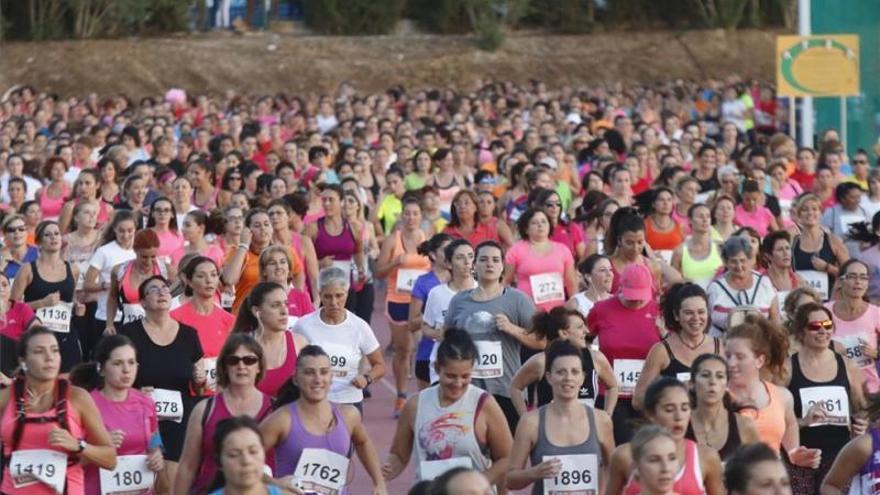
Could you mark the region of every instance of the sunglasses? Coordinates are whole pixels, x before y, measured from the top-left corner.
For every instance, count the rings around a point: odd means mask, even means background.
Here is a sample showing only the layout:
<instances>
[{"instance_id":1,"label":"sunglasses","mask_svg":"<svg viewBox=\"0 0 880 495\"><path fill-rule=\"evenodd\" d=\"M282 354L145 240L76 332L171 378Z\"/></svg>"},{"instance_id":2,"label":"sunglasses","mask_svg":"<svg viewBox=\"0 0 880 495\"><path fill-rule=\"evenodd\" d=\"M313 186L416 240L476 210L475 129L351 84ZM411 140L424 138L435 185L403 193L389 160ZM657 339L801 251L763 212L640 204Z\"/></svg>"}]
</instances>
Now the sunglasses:
<instances>
[{"instance_id":1,"label":"sunglasses","mask_svg":"<svg viewBox=\"0 0 880 495\"><path fill-rule=\"evenodd\" d=\"M870 163L866 160L853 160L853 164L867 164Z\"/></svg>"},{"instance_id":2,"label":"sunglasses","mask_svg":"<svg viewBox=\"0 0 880 495\"><path fill-rule=\"evenodd\" d=\"M5 232L9 233L20 232L24 232L27 230L25 226L20 226L18 227L9 227L5 229Z\"/></svg>"},{"instance_id":3,"label":"sunglasses","mask_svg":"<svg viewBox=\"0 0 880 495\"><path fill-rule=\"evenodd\" d=\"M224 358L224 364L227 366L232 367L236 366L241 363L243 363L247 366L251 366L255 365L259 362L259 358L253 355L243 356L230 355Z\"/></svg>"},{"instance_id":4,"label":"sunglasses","mask_svg":"<svg viewBox=\"0 0 880 495\"><path fill-rule=\"evenodd\" d=\"M818 321L808 322L806 326L807 330L816 332L823 329L829 331L833 329L833 321L829 320L825 320L823 321Z\"/></svg>"},{"instance_id":5,"label":"sunglasses","mask_svg":"<svg viewBox=\"0 0 880 495\"><path fill-rule=\"evenodd\" d=\"M549 208L553 207L557 208L561 207L561 203L559 202L545 202L543 206Z\"/></svg>"}]
</instances>

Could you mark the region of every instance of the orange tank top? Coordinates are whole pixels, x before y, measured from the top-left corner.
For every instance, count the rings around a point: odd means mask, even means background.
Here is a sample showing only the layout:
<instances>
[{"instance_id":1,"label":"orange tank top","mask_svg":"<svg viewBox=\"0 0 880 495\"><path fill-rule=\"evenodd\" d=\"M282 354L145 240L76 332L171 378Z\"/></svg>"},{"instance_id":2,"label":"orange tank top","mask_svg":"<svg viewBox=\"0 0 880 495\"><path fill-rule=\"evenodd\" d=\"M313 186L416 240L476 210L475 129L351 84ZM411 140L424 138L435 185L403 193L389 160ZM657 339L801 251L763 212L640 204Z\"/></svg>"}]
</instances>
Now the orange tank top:
<instances>
[{"instance_id":1,"label":"orange tank top","mask_svg":"<svg viewBox=\"0 0 880 495\"><path fill-rule=\"evenodd\" d=\"M779 451L786 428L785 418L786 414L785 407L777 387L772 384L762 380L769 397L769 401L767 405L760 409L754 409L748 408L743 410L742 414L753 419L761 441L777 452Z\"/></svg>"},{"instance_id":2,"label":"orange tank top","mask_svg":"<svg viewBox=\"0 0 880 495\"><path fill-rule=\"evenodd\" d=\"M652 217L647 217L645 223L645 238L647 243L655 250L673 250L685 240L680 225L673 220L674 225L672 229L667 232L659 231L656 226Z\"/></svg>"},{"instance_id":3,"label":"orange tank top","mask_svg":"<svg viewBox=\"0 0 880 495\"><path fill-rule=\"evenodd\" d=\"M411 299L412 288L417 277L431 270L430 260L426 257L416 254L408 254L403 244L402 231L398 229L395 233L395 243L391 254L392 260L401 254L405 255L404 262L389 273L386 301L403 304L408 304ZM419 229L418 234L419 244L425 240L425 234Z\"/></svg>"}]
</instances>

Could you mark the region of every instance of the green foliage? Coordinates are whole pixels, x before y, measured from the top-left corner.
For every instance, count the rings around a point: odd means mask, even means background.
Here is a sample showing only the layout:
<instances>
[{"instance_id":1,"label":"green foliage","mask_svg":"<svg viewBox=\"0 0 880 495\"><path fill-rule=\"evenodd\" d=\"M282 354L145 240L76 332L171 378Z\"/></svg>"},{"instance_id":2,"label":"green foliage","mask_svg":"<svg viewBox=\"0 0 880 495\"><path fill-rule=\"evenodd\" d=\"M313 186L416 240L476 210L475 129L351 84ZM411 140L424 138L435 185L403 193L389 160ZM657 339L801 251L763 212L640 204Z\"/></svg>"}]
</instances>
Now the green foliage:
<instances>
[{"instance_id":1,"label":"green foliage","mask_svg":"<svg viewBox=\"0 0 880 495\"><path fill-rule=\"evenodd\" d=\"M542 28L569 34L582 34L591 32L595 25L595 9L594 0L531 0L525 22Z\"/></svg>"},{"instance_id":2,"label":"green foliage","mask_svg":"<svg viewBox=\"0 0 880 495\"><path fill-rule=\"evenodd\" d=\"M409 0L407 11L408 15L415 19L423 28L431 32L445 34L459 34L473 31L466 7L467 0Z\"/></svg>"},{"instance_id":3,"label":"green foliage","mask_svg":"<svg viewBox=\"0 0 880 495\"><path fill-rule=\"evenodd\" d=\"M309 27L322 34L341 35L365 35L386 34L391 32L402 15L406 0L303 0L303 7L305 20Z\"/></svg>"}]
</instances>

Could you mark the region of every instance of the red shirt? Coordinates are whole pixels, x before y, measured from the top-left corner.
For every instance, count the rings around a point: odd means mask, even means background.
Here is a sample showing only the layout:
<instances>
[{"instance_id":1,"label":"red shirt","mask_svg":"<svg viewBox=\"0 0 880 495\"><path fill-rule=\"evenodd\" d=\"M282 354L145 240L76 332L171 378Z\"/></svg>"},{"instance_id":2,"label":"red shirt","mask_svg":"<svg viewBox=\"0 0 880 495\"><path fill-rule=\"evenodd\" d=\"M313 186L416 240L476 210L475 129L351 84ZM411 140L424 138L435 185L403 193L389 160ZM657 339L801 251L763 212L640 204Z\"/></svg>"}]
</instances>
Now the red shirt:
<instances>
[{"instance_id":1,"label":"red shirt","mask_svg":"<svg viewBox=\"0 0 880 495\"><path fill-rule=\"evenodd\" d=\"M196 312L190 300L169 313L171 317L180 323L193 327L197 332L205 357L217 357L232 328L235 320L233 315L215 304L211 313L207 315L202 315Z\"/></svg>"},{"instance_id":2,"label":"red shirt","mask_svg":"<svg viewBox=\"0 0 880 495\"><path fill-rule=\"evenodd\" d=\"M808 174L803 172L799 170L795 170L791 175L790 178L796 181L801 185L804 190L812 190L815 179L815 174Z\"/></svg>"},{"instance_id":3,"label":"red shirt","mask_svg":"<svg viewBox=\"0 0 880 495\"><path fill-rule=\"evenodd\" d=\"M20 302L10 301L10 306L5 317L5 325L3 320L0 320L0 334L9 338L17 341L36 316L34 312L27 304Z\"/></svg>"}]
</instances>

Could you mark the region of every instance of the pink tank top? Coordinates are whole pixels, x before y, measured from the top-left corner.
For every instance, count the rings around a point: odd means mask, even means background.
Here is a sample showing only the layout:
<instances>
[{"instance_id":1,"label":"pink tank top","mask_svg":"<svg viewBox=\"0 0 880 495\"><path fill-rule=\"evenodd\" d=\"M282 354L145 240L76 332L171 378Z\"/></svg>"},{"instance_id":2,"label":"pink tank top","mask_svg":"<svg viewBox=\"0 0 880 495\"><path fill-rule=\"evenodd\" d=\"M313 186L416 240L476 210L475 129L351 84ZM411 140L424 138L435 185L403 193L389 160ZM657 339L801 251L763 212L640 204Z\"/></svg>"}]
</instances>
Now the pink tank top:
<instances>
[{"instance_id":1,"label":"pink tank top","mask_svg":"<svg viewBox=\"0 0 880 495\"><path fill-rule=\"evenodd\" d=\"M49 446L47 439L50 431L61 426L57 421L49 420L45 422L28 422L24 426L20 441L16 450L53 450L68 454L64 449ZM8 464L3 469L3 480L0 491L7 495L57 495L53 489L47 485L42 483L31 484L20 488L15 488ZM2 427L0 427L0 438L2 438L4 455L8 460L12 454L12 441L16 422L14 410L16 406L16 401L13 392L2 416ZM82 465L78 463L72 463L67 465L66 478L66 495L84 495L84 474ZM70 402L68 391L67 413L67 421L70 432L74 438L81 439L85 438L81 418ZM55 418L57 414L54 406L45 412L37 414L28 413L25 418Z\"/></svg>"},{"instance_id":2,"label":"pink tank top","mask_svg":"<svg viewBox=\"0 0 880 495\"><path fill-rule=\"evenodd\" d=\"M213 454L214 450L213 438L219 422L232 416L225 403L224 395L221 393L216 395L205 404L210 410L206 411L209 415L203 426L201 447L201 463L196 477L189 493L205 493L217 473L217 464ZM270 396L263 394L261 408L254 419L259 423L271 412L272 400ZM270 466L274 464L267 457L266 464Z\"/></svg>"},{"instance_id":3,"label":"pink tank top","mask_svg":"<svg viewBox=\"0 0 880 495\"><path fill-rule=\"evenodd\" d=\"M684 464L676 477L673 489L676 494L685 495L704 495L706 492L703 481L697 444L691 440L685 438L685 460ZM633 476L627 485L624 489L624 495L638 495L641 491L640 486Z\"/></svg>"},{"instance_id":4,"label":"pink tank top","mask_svg":"<svg viewBox=\"0 0 880 495\"><path fill-rule=\"evenodd\" d=\"M48 186L42 188L38 199L43 218L47 220L57 219L60 215L62 209L66 198L70 195L70 188L65 181L62 187L62 192L60 196L56 198L51 198L48 194Z\"/></svg>"},{"instance_id":5,"label":"pink tank top","mask_svg":"<svg viewBox=\"0 0 880 495\"><path fill-rule=\"evenodd\" d=\"M265 394L274 398L284 383L291 378L296 368L297 352L294 341L293 334L289 332L285 332L285 339L287 351L285 360L281 366L271 369L267 369L262 380L257 384L257 388Z\"/></svg>"}]
</instances>

